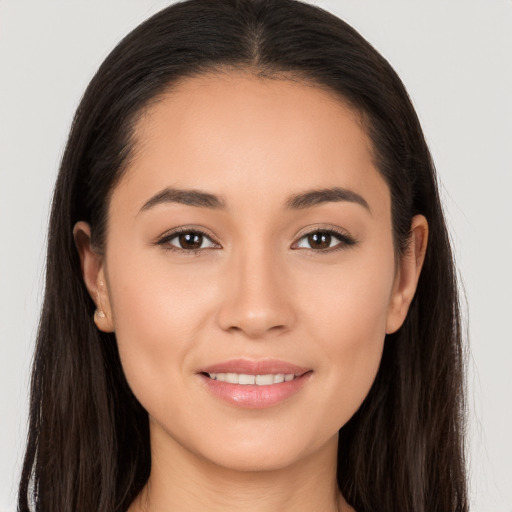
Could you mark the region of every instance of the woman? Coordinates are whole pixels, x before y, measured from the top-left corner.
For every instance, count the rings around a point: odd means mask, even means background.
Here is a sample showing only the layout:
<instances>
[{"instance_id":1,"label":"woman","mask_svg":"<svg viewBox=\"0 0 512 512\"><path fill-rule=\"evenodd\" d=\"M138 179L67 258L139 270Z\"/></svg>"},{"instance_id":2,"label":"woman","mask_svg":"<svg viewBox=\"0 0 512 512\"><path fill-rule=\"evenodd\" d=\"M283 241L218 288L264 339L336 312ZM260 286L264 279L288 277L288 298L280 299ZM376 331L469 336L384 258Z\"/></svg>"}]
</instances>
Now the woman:
<instances>
[{"instance_id":1,"label":"woman","mask_svg":"<svg viewBox=\"0 0 512 512\"><path fill-rule=\"evenodd\" d=\"M347 24L318 8L290 0L192 0L166 8L130 33L104 62L88 88L76 114L56 186L50 225L46 292L33 371L30 432L19 496L19 510L58 510L265 510L372 511L378 510L467 511L462 439L462 359L455 275L433 167L419 123L404 88L389 64Z\"/></svg>"}]
</instances>

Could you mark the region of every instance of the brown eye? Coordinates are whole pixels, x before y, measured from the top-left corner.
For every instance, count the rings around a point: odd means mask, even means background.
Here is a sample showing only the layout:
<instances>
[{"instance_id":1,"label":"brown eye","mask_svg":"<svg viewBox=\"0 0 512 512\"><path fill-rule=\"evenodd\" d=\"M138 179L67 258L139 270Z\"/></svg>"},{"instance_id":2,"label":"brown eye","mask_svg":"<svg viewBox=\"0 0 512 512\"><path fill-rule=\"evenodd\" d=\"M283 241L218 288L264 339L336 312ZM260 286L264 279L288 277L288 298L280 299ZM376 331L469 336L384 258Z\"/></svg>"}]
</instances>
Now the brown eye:
<instances>
[{"instance_id":1,"label":"brown eye","mask_svg":"<svg viewBox=\"0 0 512 512\"><path fill-rule=\"evenodd\" d=\"M350 235L332 230L315 230L301 237L296 244L294 248L314 250L318 252L331 252L334 250L343 248L354 245L357 243Z\"/></svg>"},{"instance_id":2,"label":"brown eye","mask_svg":"<svg viewBox=\"0 0 512 512\"><path fill-rule=\"evenodd\" d=\"M312 249L328 249L331 245L332 236L328 233L322 232L314 232L316 233L309 234L307 238L309 244Z\"/></svg>"},{"instance_id":3,"label":"brown eye","mask_svg":"<svg viewBox=\"0 0 512 512\"><path fill-rule=\"evenodd\" d=\"M201 248L203 241L203 235L198 233L190 232L188 233L184 233L180 234L177 238L178 238L180 248L187 249L197 249Z\"/></svg>"},{"instance_id":4,"label":"brown eye","mask_svg":"<svg viewBox=\"0 0 512 512\"><path fill-rule=\"evenodd\" d=\"M157 243L165 248L179 251L192 252L204 249L219 248L218 244L214 243L209 236L200 231L190 230L183 230L165 236Z\"/></svg>"}]
</instances>

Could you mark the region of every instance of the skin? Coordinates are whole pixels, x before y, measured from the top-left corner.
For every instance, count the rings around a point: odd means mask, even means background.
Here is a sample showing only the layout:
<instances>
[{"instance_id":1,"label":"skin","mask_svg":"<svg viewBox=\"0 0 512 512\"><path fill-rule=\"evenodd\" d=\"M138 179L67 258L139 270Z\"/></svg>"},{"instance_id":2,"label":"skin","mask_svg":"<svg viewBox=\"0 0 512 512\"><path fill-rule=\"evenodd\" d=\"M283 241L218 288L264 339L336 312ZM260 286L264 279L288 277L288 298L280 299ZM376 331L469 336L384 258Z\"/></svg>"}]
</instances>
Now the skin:
<instances>
[{"instance_id":1,"label":"skin","mask_svg":"<svg viewBox=\"0 0 512 512\"><path fill-rule=\"evenodd\" d=\"M385 336L401 326L415 291L426 248L428 228L424 216L413 217L409 251L397 262L393 245L389 188L373 164L371 146L356 112L321 88L290 80L268 80L247 74L223 73L187 79L151 106L136 125L134 157L111 197L106 247L102 256L90 244L90 226L80 221L74 231L87 286L102 315L94 315L99 330L115 332L127 381L150 417L152 468L149 482L129 511L257 511L351 511L336 487L337 432L357 410L373 383L380 362ZM280 359L313 370L302 390L277 405L261 409L244 409L222 402L208 392L196 372L202 367L235 358ZM139 211L148 200L167 187L196 189L223 197L226 209L214 209L167 202ZM286 199L293 194L339 186L362 196L369 208L352 201L330 201L299 210L286 208ZM206 231L210 236L197 253L168 249L170 243L180 248L178 238L159 246L161 236L180 226ZM310 246L306 234L324 229L340 230L354 239L352 246L332 237L330 250Z\"/></svg>"}]
</instances>

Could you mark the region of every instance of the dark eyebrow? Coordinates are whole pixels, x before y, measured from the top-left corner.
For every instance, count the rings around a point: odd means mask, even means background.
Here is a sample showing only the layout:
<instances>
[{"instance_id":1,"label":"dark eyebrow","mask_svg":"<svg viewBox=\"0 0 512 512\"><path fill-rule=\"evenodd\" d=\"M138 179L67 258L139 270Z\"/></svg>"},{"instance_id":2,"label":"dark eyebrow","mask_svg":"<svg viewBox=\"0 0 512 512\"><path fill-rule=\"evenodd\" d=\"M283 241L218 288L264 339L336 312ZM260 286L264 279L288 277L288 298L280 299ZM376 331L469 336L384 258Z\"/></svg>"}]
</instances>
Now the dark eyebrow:
<instances>
[{"instance_id":1,"label":"dark eyebrow","mask_svg":"<svg viewBox=\"0 0 512 512\"><path fill-rule=\"evenodd\" d=\"M371 213L371 210L366 200L360 195L350 190L337 187L307 191L290 197L286 203L286 207L290 209L304 209L329 202L337 202L346 201L355 203L361 205Z\"/></svg>"},{"instance_id":2,"label":"dark eyebrow","mask_svg":"<svg viewBox=\"0 0 512 512\"><path fill-rule=\"evenodd\" d=\"M189 189L165 188L165 189L151 197L142 207L139 213L147 210L159 204L172 203L177 203L191 206L215 209L226 209L226 202L221 198L215 195L197 190Z\"/></svg>"},{"instance_id":3,"label":"dark eyebrow","mask_svg":"<svg viewBox=\"0 0 512 512\"><path fill-rule=\"evenodd\" d=\"M140 213L160 204L171 203L177 203L191 206L215 209L227 209L225 200L220 197L213 194L192 189L180 189L168 187L151 197L142 207L139 212ZM287 209L305 209L329 202L337 202L346 201L355 203L361 205L371 213L370 207L365 199L360 195L350 190L337 187L323 189L306 191L289 197L285 204Z\"/></svg>"}]
</instances>

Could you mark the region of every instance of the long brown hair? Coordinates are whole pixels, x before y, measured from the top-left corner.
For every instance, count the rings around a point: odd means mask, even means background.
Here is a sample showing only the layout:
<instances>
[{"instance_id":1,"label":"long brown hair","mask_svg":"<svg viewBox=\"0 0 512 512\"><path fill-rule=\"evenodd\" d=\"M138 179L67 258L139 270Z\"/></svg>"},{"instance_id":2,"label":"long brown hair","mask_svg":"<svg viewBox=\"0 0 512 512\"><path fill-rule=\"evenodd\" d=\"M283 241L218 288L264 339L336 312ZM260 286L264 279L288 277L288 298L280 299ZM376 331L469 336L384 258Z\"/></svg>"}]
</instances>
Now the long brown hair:
<instances>
[{"instance_id":1,"label":"long brown hair","mask_svg":"<svg viewBox=\"0 0 512 512\"><path fill-rule=\"evenodd\" d=\"M468 510L463 439L463 356L456 277L433 164L416 114L403 85L387 61L348 24L319 8L293 0L188 0L168 7L143 23L118 44L101 66L88 87L76 113L55 188L49 230L45 296L39 328L32 376L29 435L19 491L19 512L34 510L44 512L125 511L148 480L151 464L147 414L131 392L123 374L114 334L99 333L93 322L94 305L84 285L72 234L73 224L82 219L90 224L96 246L104 244L109 197L131 157L133 124L149 102L182 78L217 68L238 68L277 78L284 74L327 88L362 114L373 145L376 164L391 191L394 238L397 254L405 248L413 215L422 213L429 222L429 245L417 291L404 325L395 334L387 336L381 365L372 389L355 415L340 431L338 463L338 484L347 501L359 512L391 511L440 512L463 512Z\"/></svg>"}]
</instances>

